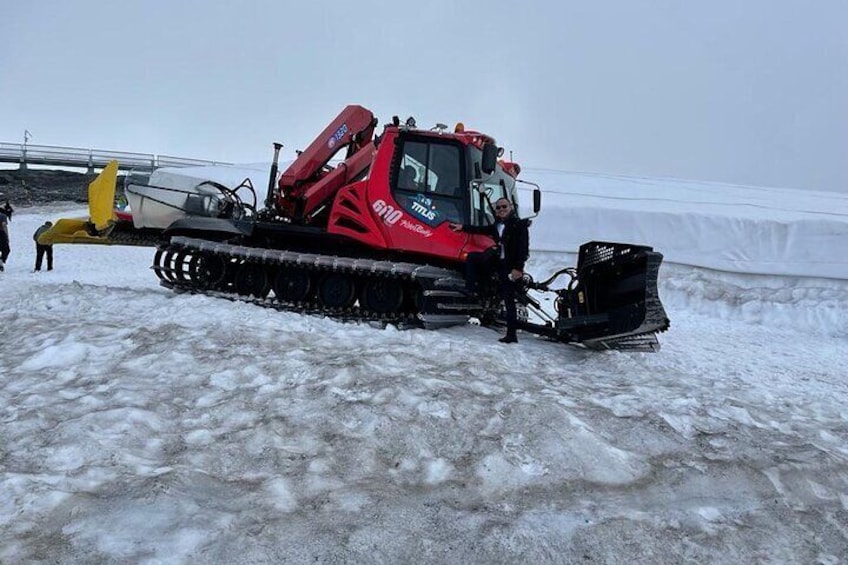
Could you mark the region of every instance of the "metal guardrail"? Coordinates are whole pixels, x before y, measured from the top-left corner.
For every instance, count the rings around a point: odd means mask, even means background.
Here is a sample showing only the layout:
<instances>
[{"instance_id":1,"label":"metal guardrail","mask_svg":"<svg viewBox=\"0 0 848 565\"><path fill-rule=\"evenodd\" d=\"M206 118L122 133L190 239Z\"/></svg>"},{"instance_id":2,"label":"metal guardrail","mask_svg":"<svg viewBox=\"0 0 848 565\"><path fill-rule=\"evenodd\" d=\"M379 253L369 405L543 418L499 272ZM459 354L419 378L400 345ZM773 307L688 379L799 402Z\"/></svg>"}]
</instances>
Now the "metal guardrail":
<instances>
[{"instance_id":1,"label":"metal guardrail","mask_svg":"<svg viewBox=\"0 0 848 565\"><path fill-rule=\"evenodd\" d=\"M121 169L145 169L150 170L161 167L177 167L205 165L228 165L232 163L150 154L57 146L37 145L18 143L0 143L0 162L17 163L24 169L28 165L45 165L87 168L90 172L98 168L104 168L111 160L117 160Z\"/></svg>"}]
</instances>

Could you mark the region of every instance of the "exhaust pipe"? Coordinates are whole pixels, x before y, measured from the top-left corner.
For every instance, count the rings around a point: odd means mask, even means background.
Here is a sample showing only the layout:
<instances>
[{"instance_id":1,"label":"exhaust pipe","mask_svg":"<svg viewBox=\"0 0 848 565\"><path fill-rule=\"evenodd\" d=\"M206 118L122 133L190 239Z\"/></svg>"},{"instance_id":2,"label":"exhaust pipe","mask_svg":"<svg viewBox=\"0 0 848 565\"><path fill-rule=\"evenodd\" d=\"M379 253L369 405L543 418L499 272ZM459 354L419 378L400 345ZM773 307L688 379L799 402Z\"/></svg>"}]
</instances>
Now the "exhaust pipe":
<instances>
[{"instance_id":1,"label":"exhaust pipe","mask_svg":"<svg viewBox=\"0 0 848 565\"><path fill-rule=\"evenodd\" d=\"M272 207L276 207L276 203L278 199L278 192L276 184L276 178L278 170L278 165L279 153L284 144L273 142L274 150L274 154L270 171L268 187L265 203L265 207L270 210Z\"/></svg>"}]
</instances>

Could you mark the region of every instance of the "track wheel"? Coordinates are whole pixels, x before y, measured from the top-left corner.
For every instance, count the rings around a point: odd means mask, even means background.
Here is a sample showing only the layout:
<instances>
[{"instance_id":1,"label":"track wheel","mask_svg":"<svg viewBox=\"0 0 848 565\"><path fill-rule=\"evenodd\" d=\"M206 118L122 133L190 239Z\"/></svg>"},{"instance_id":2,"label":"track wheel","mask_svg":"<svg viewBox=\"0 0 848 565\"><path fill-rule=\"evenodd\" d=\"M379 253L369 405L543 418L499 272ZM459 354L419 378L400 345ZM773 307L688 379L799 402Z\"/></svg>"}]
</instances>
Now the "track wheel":
<instances>
[{"instance_id":1,"label":"track wheel","mask_svg":"<svg viewBox=\"0 0 848 565\"><path fill-rule=\"evenodd\" d=\"M159 278L169 284L183 282L180 279L182 257L185 253L161 248L157 250L154 259L154 270Z\"/></svg>"},{"instance_id":2,"label":"track wheel","mask_svg":"<svg viewBox=\"0 0 848 565\"><path fill-rule=\"evenodd\" d=\"M410 310L416 313L421 312L424 306L425 302L424 290L419 283L413 283L408 285L405 292L406 302L404 306L407 310Z\"/></svg>"},{"instance_id":3,"label":"track wheel","mask_svg":"<svg viewBox=\"0 0 848 565\"><path fill-rule=\"evenodd\" d=\"M168 281L165 275L165 259L168 255L167 251L161 248L157 248L154 257L153 267L154 271L158 278L162 281Z\"/></svg>"},{"instance_id":4,"label":"track wheel","mask_svg":"<svg viewBox=\"0 0 848 565\"><path fill-rule=\"evenodd\" d=\"M352 305L355 297L355 287L353 279L349 276L338 273L332 273L327 275L321 280L318 290L318 294L322 304L329 308L337 308L346 307Z\"/></svg>"},{"instance_id":5,"label":"track wheel","mask_svg":"<svg viewBox=\"0 0 848 565\"><path fill-rule=\"evenodd\" d=\"M278 300L288 302L300 302L305 300L309 295L312 288L312 284L309 273L303 269L289 269L281 268L276 277L274 284L274 292Z\"/></svg>"},{"instance_id":6,"label":"track wheel","mask_svg":"<svg viewBox=\"0 0 848 565\"><path fill-rule=\"evenodd\" d=\"M192 256L189 252L181 251L174 256L174 278L183 285L191 283L191 270Z\"/></svg>"},{"instance_id":7,"label":"track wheel","mask_svg":"<svg viewBox=\"0 0 848 565\"><path fill-rule=\"evenodd\" d=\"M362 304L368 309L382 314L396 312L403 305L404 293L402 284L399 280L386 278L377 278L367 282L362 292L361 297Z\"/></svg>"},{"instance_id":8,"label":"track wheel","mask_svg":"<svg viewBox=\"0 0 848 565\"><path fill-rule=\"evenodd\" d=\"M201 288L210 289L217 287L223 280L226 273L226 265L223 258L218 255L205 254L203 255L197 255L192 258L190 269L190 277L193 283Z\"/></svg>"},{"instance_id":9,"label":"track wheel","mask_svg":"<svg viewBox=\"0 0 848 565\"><path fill-rule=\"evenodd\" d=\"M240 265L236 273L234 282L236 291L239 295L246 296L251 296L259 298L266 298L270 290L270 284L266 269L261 265L247 262Z\"/></svg>"}]
</instances>

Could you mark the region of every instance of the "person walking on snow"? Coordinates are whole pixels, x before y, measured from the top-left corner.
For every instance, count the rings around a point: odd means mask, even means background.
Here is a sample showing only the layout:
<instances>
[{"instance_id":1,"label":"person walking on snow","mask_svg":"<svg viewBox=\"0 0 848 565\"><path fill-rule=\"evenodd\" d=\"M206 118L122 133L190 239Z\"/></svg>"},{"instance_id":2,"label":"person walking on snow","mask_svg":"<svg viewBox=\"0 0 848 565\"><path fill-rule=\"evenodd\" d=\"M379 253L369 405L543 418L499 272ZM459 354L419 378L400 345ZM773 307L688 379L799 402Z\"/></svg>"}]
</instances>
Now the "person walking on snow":
<instances>
[{"instance_id":1,"label":"person walking on snow","mask_svg":"<svg viewBox=\"0 0 848 565\"><path fill-rule=\"evenodd\" d=\"M9 238L8 223L9 221L7 216L4 212L0 211L0 271L4 270L6 262L10 253Z\"/></svg>"},{"instance_id":2,"label":"person walking on snow","mask_svg":"<svg viewBox=\"0 0 848 565\"><path fill-rule=\"evenodd\" d=\"M35 271L37 272L41 270L42 261L45 254L47 258L47 270L50 271L53 269L53 245L40 244L38 241L39 236L49 230L53 225L51 221L47 221L34 232L33 238L36 243L36 256Z\"/></svg>"}]
</instances>

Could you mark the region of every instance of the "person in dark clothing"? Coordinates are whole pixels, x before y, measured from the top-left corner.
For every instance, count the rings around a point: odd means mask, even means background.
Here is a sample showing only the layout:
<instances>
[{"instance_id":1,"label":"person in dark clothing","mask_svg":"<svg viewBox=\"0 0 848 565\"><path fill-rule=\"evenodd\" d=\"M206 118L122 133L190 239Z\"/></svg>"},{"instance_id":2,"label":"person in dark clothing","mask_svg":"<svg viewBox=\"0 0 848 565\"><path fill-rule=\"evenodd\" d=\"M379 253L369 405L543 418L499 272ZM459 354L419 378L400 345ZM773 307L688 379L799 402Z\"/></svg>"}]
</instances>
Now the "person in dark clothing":
<instances>
[{"instance_id":1,"label":"person in dark clothing","mask_svg":"<svg viewBox=\"0 0 848 565\"><path fill-rule=\"evenodd\" d=\"M0 212L0 271L4 270L6 262L10 253L9 239L8 222L9 221L7 216L4 212Z\"/></svg>"},{"instance_id":2,"label":"person in dark clothing","mask_svg":"<svg viewBox=\"0 0 848 565\"><path fill-rule=\"evenodd\" d=\"M47 270L50 271L53 269L53 246L41 244L38 241L39 236L41 235L52 227L52 222L47 221L35 231L33 238L36 243L36 256L35 271L37 272L41 270L42 261L45 254L47 258Z\"/></svg>"},{"instance_id":3,"label":"person in dark clothing","mask_svg":"<svg viewBox=\"0 0 848 565\"><path fill-rule=\"evenodd\" d=\"M4 213L7 217L8 221L11 221L12 215L14 211L8 199L6 201L2 209L0 209L0 212Z\"/></svg>"},{"instance_id":4,"label":"person in dark clothing","mask_svg":"<svg viewBox=\"0 0 848 565\"><path fill-rule=\"evenodd\" d=\"M518 282L523 276L524 266L529 256L529 221L516 216L512 202L506 198L500 198L494 205L496 220L491 226L465 226L453 223L448 225L455 231L489 235L495 242L495 246L485 251L469 253L466 263L466 283L468 292L477 293L480 279L486 273L496 272L498 276L499 293L505 304L507 325L507 334L499 340L503 343L517 343L517 311L515 302Z\"/></svg>"}]
</instances>

